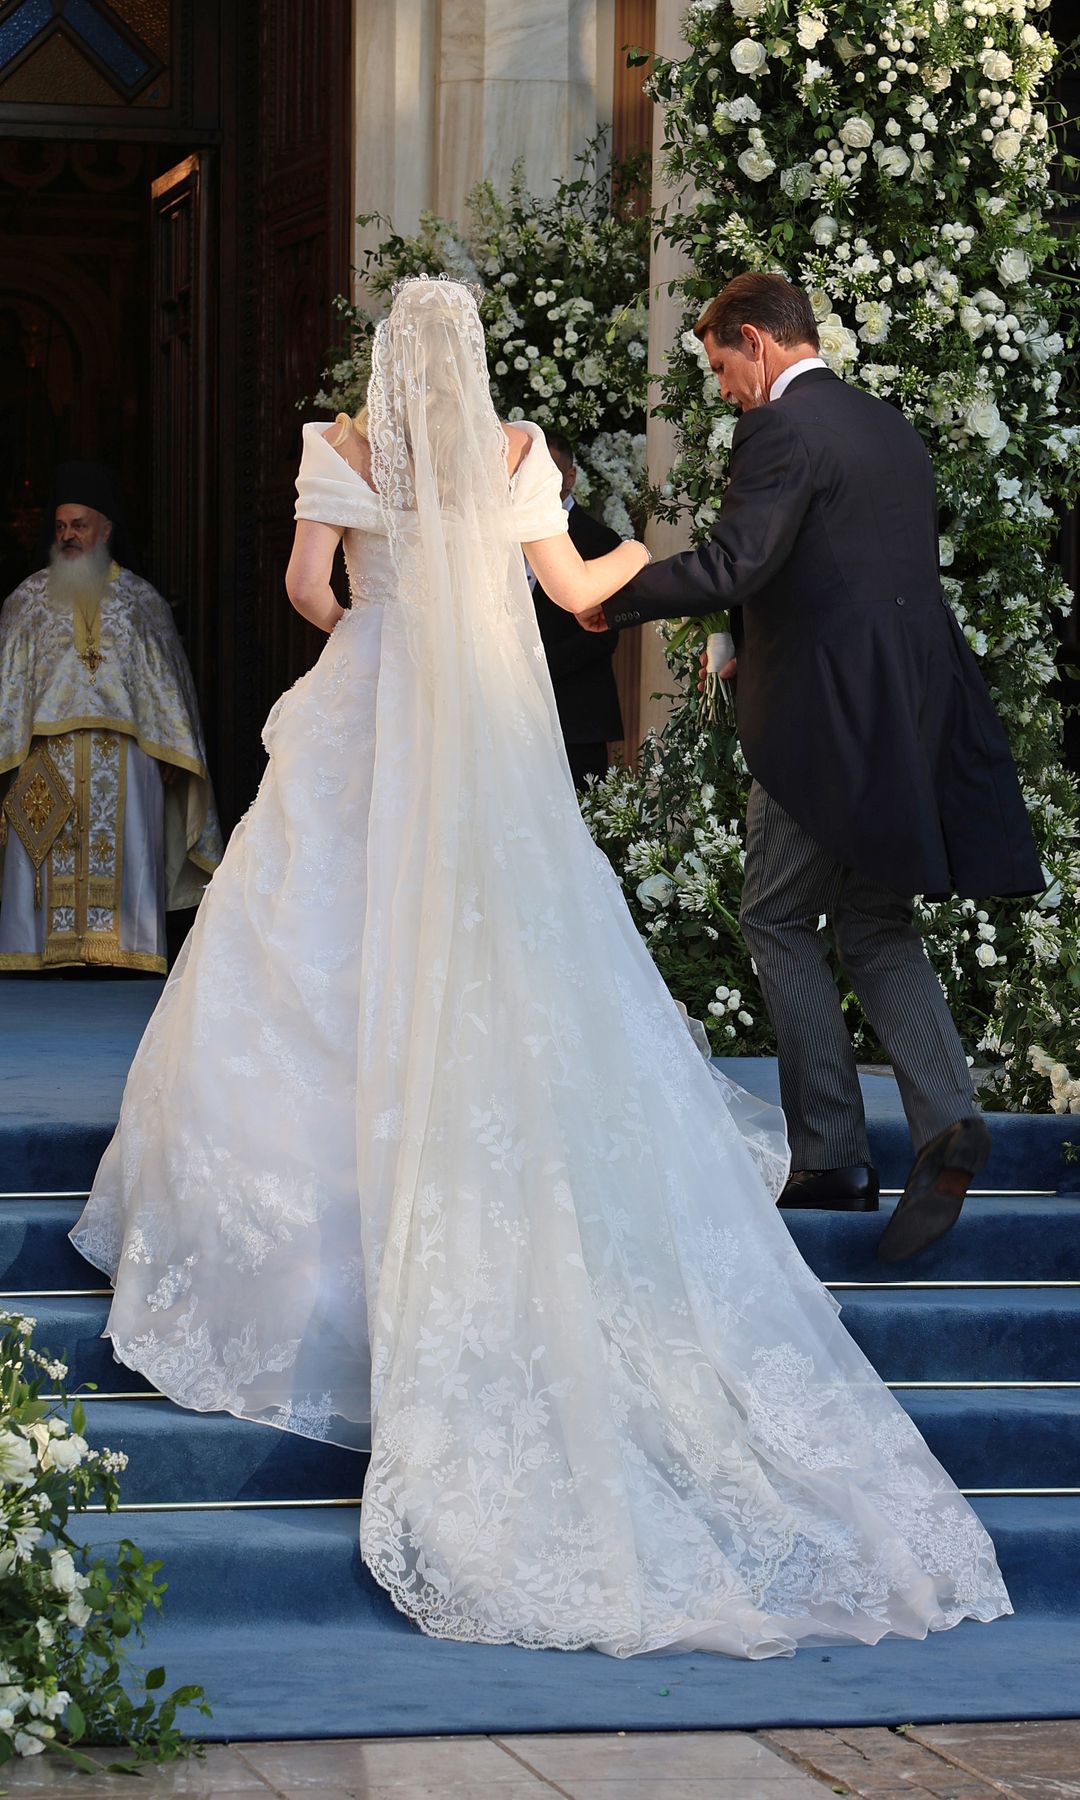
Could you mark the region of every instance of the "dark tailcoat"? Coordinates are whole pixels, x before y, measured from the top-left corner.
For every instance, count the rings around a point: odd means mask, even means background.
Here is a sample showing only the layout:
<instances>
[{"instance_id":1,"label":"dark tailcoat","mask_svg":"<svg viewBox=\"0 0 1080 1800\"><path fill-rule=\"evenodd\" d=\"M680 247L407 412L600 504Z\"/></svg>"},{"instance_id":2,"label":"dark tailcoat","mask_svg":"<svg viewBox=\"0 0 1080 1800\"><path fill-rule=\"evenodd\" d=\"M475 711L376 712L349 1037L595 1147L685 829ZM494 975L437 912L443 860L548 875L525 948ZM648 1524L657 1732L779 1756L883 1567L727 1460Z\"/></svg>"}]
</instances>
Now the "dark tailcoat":
<instances>
[{"instance_id":1,"label":"dark tailcoat","mask_svg":"<svg viewBox=\"0 0 1080 1800\"><path fill-rule=\"evenodd\" d=\"M611 660L618 642L618 630L590 634L581 629L574 615L553 603L537 582L534 591L536 613L553 685L564 740L569 746L620 740L623 730L619 701ZM584 560L592 560L613 550L622 541L612 529L590 517L578 504L570 508L568 518L570 539Z\"/></svg>"},{"instance_id":2,"label":"dark tailcoat","mask_svg":"<svg viewBox=\"0 0 1080 1800\"><path fill-rule=\"evenodd\" d=\"M919 435L896 409L816 367L796 377L776 401L742 415L734 432L730 481L710 540L698 548L648 567L607 603L604 613L613 627L731 608L738 653L737 718L744 755L755 780L837 861L902 895L1011 895L1042 891L1043 879L1009 746L977 664L941 589L938 562L938 520L933 468Z\"/></svg>"}]
</instances>

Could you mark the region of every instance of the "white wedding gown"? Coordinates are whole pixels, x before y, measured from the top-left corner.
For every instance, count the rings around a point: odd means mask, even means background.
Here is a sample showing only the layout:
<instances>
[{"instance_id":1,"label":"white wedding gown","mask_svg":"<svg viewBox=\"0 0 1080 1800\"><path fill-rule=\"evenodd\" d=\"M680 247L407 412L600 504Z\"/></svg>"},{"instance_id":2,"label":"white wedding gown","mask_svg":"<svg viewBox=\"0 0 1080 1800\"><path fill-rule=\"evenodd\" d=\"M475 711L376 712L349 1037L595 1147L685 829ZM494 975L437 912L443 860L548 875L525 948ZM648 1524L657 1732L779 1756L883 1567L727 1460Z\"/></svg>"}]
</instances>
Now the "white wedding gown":
<instances>
[{"instance_id":1,"label":"white wedding gown","mask_svg":"<svg viewBox=\"0 0 1080 1800\"><path fill-rule=\"evenodd\" d=\"M470 629L464 676L448 636L433 678L410 662L404 592L378 497L309 424L298 483L300 516L342 525L354 600L316 664L273 709L264 734L270 766L207 894L130 1071L120 1122L73 1240L116 1284L108 1328L117 1356L175 1401L354 1446L372 1438L360 1533L367 1568L424 1630L452 1638L634 1654L673 1646L754 1658L791 1652L799 1643L909 1636L1011 1611L987 1533L842 1325L832 1299L799 1257L774 1203L787 1163L768 1111L718 1078L701 1056L634 929L614 876L580 820L523 571ZM556 472L536 426L511 492L519 543L564 530Z\"/></svg>"}]
</instances>

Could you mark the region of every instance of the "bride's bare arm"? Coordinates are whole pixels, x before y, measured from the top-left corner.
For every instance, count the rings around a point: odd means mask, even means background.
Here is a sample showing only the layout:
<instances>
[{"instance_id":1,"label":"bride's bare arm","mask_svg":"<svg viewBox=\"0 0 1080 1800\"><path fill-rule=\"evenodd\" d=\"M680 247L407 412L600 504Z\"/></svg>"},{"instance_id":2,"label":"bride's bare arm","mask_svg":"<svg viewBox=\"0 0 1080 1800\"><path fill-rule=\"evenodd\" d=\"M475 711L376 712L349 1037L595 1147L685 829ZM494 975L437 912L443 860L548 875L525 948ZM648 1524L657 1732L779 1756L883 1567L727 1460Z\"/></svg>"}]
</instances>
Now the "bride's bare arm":
<instances>
[{"instance_id":1,"label":"bride's bare arm","mask_svg":"<svg viewBox=\"0 0 1080 1800\"><path fill-rule=\"evenodd\" d=\"M628 539L606 555L584 561L566 533L522 546L528 561L545 593L561 608L575 615L591 612L616 592L644 567L649 559L644 544Z\"/></svg>"},{"instance_id":2,"label":"bride's bare arm","mask_svg":"<svg viewBox=\"0 0 1080 1800\"><path fill-rule=\"evenodd\" d=\"M310 520L298 520L285 580L287 594L294 609L320 630L329 634L344 614L329 585L334 561L342 535L342 528Z\"/></svg>"}]
</instances>

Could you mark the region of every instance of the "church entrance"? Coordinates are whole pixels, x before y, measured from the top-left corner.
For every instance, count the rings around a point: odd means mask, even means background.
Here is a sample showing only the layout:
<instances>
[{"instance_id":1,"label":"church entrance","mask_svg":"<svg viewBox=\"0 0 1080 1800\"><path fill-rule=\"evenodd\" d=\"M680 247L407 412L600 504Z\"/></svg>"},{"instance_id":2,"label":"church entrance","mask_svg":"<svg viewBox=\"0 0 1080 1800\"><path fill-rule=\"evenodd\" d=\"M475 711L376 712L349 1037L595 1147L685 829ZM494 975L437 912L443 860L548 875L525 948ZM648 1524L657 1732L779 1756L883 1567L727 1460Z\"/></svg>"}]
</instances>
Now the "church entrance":
<instances>
[{"instance_id":1,"label":"church entrance","mask_svg":"<svg viewBox=\"0 0 1080 1800\"><path fill-rule=\"evenodd\" d=\"M292 523L292 482L299 450L300 402L311 393L336 328L330 301L348 285L352 131L351 0L254 0L0 0L0 566L6 595L39 560L54 467L68 457L106 461L120 473L142 569L172 604L194 670L222 812L230 826L252 795L261 762L258 729L274 697L311 663L320 641L286 605L282 579Z\"/></svg>"}]
</instances>

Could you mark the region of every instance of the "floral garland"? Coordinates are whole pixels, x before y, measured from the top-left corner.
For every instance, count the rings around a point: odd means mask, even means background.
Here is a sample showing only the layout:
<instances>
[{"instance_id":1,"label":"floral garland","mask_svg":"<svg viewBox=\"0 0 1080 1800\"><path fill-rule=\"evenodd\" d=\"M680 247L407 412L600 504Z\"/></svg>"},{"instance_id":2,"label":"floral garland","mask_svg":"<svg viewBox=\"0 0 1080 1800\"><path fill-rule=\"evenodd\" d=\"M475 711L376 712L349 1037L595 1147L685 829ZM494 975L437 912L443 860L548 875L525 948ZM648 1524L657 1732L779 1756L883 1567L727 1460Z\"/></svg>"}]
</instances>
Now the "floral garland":
<instances>
[{"instance_id":1,"label":"floral garland","mask_svg":"<svg viewBox=\"0 0 1080 1800\"><path fill-rule=\"evenodd\" d=\"M656 63L651 88L665 109L666 166L674 187L693 196L666 208L659 225L692 263L683 285L689 323L707 299L740 269L779 269L810 292L825 358L839 374L901 407L924 437L935 465L941 506L943 583L1009 732L1050 885L1038 902L949 902L920 909L927 944L973 1058L995 1063L998 1103L1045 1105L1045 1086L1030 1058L1031 1045L1073 1064L1080 1041L1080 830L1075 784L1061 765L1062 707L1053 694L1057 625L1072 599L1054 563L1055 504L1076 491L1080 433L1063 393L1073 246L1054 231L1048 215L1053 136L1039 94L1056 54L1031 0L890 0L879 8L782 0L695 0L685 17L686 57ZM661 409L677 424L678 460L653 501L668 518L689 512L696 537L709 533L726 476L734 422L692 332L673 351ZM653 816L658 782L672 810L653 850L661 861L684 844L702 775L693 709L683 709L646 758L633 804ZM744 776L736 757L708 779L724 818L741 819ZM747 987L721 920L713 966L718 988ZM683 945L682 902L649 920L653 944ZM641 849L617 865L639 907ZM723 889L725 909L737 909L738 887ZM864 1026L855 1022L856 1041L870 1050Z\"/></svg>"},{"instance_id":2,"label":"floral garland","mask_svg":"<svg viewBox=\"0 0 1080 1800\"><path fill-rule=\"evenodd\" d=\"M362 215L358 224L386 226L390 235L366 255L359 274L375 294L385 294L406 275L443 273L481 287L480 311L485 330L493 398L502 418L528 418L567 437L577 449L580 470L575 493L621 535L630 536L642 514L645 479L645 443L648 223L632 204L641 178L637 163L604 168L602 135L579 158L580 175L557 184L548 200L527 192L518 171L505 198L485 182L470 195L463 227L426 213L417 236L396 235L382 214ZM325 372L316 405L355 413L365 400L375 319L371 313L341 297L334 303L347 326L349 344Z\"/></svg>"},{"instance_id":3,"label":"floral garland","mask_svg":"<svg viewBox=\"0 0 1080 1800\"><path fill-rule=\"evenodd\" d=\"M174 1722L179 1708L192 1705L209 1717L201 1687L184 1687L159 1698L166 1674L161 1667L135 1677L126 1662L123 1639L144 1640L140 1623L147 1611L160 1611L165 1587L155 1579L162 1564L149 1561L127 1538L117 1542L114 1568L89 1556L69 1533L69 1519L97 1499L112 1513L119 1502L118 1476L127 1467L127 1456L87 1445L85 1411L78 1401L68 1409L63 1387L67 1366L31 1346L34 1319L0 1311L0 1763L53 1751L90 1773L99 1767L74 1747L80 1742L126 1744L133 1756L127 1767L171 1760L188 1750ZM58 1394L53 1404L41 1394L46 1381ZM145 1692L133 1699L132 1686Z\"/></svg>"}]
</instances>

